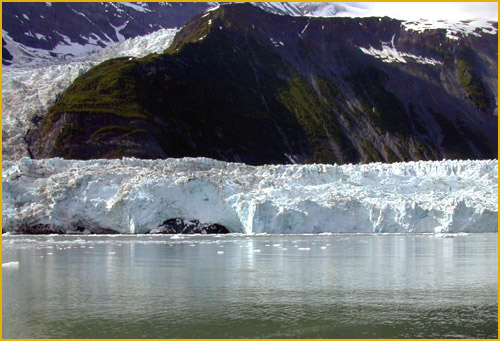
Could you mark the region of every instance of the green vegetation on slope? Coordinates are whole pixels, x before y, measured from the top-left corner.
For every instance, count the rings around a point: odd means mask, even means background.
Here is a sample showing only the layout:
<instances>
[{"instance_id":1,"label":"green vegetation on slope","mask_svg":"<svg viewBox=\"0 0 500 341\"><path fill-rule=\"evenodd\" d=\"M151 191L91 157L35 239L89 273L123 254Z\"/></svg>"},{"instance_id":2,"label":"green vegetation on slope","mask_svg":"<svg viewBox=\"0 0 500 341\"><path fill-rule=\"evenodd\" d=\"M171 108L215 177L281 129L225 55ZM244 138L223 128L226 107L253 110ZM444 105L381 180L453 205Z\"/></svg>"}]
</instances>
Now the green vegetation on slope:
<instances>
[{"instance_id":1,"label":"green vegetation on slope","mask_svg":"<svg viewBox=\"0 0 500 341\"><path fill-rule=\"evenodd\" d=\"M411 131L411 126L406 112L400 100L392 93L385 89L384 84L387 81L388 77L385 73L374 66L368 66L359 73L350 79L352 85L361 103L361 109L370 119L373 123L375 127L383 133L389 132L398 134L401 136L407 136Z\"/></svg>"},{"instance_id":2,"label":"green vegetation on slope","mask_svg":"<svg viewBox=\"0 0 500 341\"><path fill-rule=\"evenodd\" d=\"M483 111L487 110L490 104L490 100L487 91L476 70L475 63L475 58L472 50L465 46L460 49L456 59L457 63L457 72L458 80L472 102L477 108Z\"/></svg>"},{"instance_id":3,"label":"green vegetation on slope","mask_svg":"<svg viewBox=\"0 0 500 341\"><path fill-rule=\"evenodd\" d=\"M357 161L359 157L356 150L350 141L342 132L338 121L334 114L323 101L319 98L312 85L301 77L288 79L289 86L285 88L281 88L278 95L280 100L289 110L295 114L299 122L307 133L314 151L314 161L319 162L332 163L336 162L339 163L343 160L338 160L332 147L329 145L328 140L332 141L338 146L342 153L342 157L349 162L353 162ZM332 96L332 93L328 93L327 96Z\"/></svg>"}]
</instances>

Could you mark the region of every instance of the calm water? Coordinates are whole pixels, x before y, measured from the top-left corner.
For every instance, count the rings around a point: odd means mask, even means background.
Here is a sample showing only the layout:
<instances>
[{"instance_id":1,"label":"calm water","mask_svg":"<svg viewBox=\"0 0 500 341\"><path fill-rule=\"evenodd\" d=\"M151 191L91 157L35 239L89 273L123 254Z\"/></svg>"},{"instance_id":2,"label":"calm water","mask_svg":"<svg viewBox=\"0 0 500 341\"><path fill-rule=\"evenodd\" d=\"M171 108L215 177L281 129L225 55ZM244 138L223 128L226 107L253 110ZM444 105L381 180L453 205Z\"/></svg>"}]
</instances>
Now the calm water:
<instances>
[{"instance_id":1,"label":"calm water","mask_svg":"<svg viewBox=\"0 0 500 341\"><path fill-rule=\"evenodd\" d=\"M19 267L3 267L3 338L244 338L426 338L497 337L497 234L456 235L449 238L438 238L428 235L344 235L311 236L184 236L177 239L165 236L3 236L3 263L18 261Z\"/></svg>"}]
</instances>

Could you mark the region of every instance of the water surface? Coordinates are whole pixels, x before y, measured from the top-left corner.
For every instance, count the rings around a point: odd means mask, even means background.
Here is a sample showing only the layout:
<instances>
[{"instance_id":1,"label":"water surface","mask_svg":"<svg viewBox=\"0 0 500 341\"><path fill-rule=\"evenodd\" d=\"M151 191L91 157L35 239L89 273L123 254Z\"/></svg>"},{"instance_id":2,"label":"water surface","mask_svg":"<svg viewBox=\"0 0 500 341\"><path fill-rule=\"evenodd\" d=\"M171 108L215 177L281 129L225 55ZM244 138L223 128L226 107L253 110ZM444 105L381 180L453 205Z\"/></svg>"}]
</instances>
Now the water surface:
<instances>
[{"instance_id":1,"label":"water surface","mask_svg":"<svg viewBox=\"0 0 500 341\"><path fill-rule=\"evenodd\" d=\"M497 234L451 235L447 237L428 235L340 235L181 236L3 236L3 263L19 262L19 266L3 267L3 338L320 338L497 338L497 282Z\"/></svg>"}]
</instances>

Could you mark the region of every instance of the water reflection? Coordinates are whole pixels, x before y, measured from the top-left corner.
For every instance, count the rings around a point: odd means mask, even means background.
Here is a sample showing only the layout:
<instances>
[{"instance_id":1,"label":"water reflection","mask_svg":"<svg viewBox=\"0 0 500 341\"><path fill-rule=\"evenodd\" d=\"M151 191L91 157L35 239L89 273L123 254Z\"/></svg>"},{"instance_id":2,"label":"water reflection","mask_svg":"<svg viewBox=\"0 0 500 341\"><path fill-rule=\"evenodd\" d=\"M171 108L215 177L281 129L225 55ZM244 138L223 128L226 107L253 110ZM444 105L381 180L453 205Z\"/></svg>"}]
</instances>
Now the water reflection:
<instances>
[{"instance_id":1,"label":"water reflection","mask_svg":"<svg viewBox=\"0 0 500 341\"><path fill-rule=\"evenodd\" d=\"M32 237L10 236L3 238L3 262L19 261L19 268L3 270L3 337L102 338L161 338L290 337L319 338L440 337L497 337L497 234L484 234L441 238L425 235L237 236L216 237L206 236L141 236Z\"/></svg>"}]
</instances>

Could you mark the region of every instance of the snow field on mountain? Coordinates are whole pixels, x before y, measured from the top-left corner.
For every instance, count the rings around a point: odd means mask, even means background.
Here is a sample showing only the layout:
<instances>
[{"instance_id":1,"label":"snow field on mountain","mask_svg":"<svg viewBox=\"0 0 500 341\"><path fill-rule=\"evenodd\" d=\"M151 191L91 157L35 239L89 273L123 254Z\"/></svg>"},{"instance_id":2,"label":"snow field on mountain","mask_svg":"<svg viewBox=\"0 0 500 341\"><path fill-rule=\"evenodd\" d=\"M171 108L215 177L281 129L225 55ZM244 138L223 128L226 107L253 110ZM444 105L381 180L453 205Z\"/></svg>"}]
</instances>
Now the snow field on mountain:
<instances>
[{"instance_id":1,"label":"snow field on mountain","mask_svg":"<svg viewBox=\"0 0 500 341\"><path fill-rule=\"evenodd\" d=\"M453 40L458 40L464 36L471 35L481 37L484 33L489 34L497 34L497 28L494 27L493 22L485 19L477 18L476 19L456 21L446 20L431 20L423 19L416 21L409 21L403 22L403 27L407 30L421 32L432 29L446 29L446 38Z\"/></svg>"},{"instance_id":2,"label":"snow field on mountain","mask_svg":"<svg viewBox=\"0 0 500 341\"><path fill-rule=\"evenodd\" d=\"M111 45L84 58L55 62L51 60L38 59L34 60L28 65L3 67L2 72L2 137L3 159L18 159L28 155L27 145L24 138L29 129L34 128L33 118L42 117L60 94L79 76L95 65L112 58L124 56L141 57L153 52L160 53L170 45L178 29L163 29L145 36L129 39L118 44Z\"/></svg>"},{"instance_id":3,"label":"snow field on mountain","mask_svg":"<svg viewBox=\"0 0 500 341\"><path fill-rule=\"evenodd\" d=\"M3 161L3 230L14 231L20 226L47 225L65 230L73 230L78 226L84 226L89 230L105 228L125 233L145 233L155 228L167 219L177 217L198 219L203 223L218 223L237 233L309 233L342 232L360 233L383 232L496 232L498 220L498 161L451 161L356 165L278 165L256 166L223 162L205 158L193 158L158 160L141 160L137 159L76 161L59 159L35 160L24 158L17 162Z\"/></svg>"}]
</instances>

